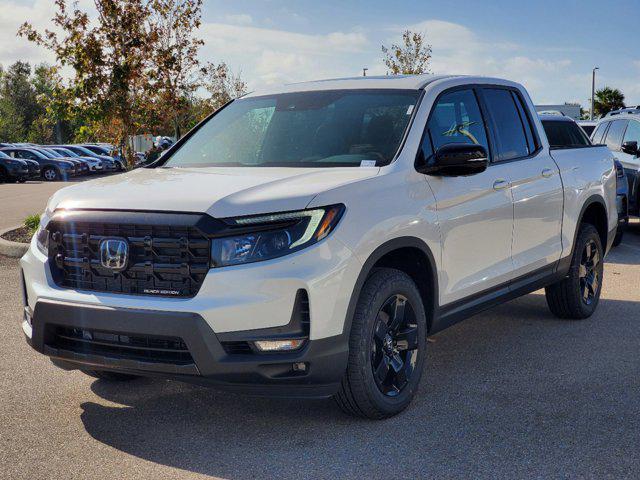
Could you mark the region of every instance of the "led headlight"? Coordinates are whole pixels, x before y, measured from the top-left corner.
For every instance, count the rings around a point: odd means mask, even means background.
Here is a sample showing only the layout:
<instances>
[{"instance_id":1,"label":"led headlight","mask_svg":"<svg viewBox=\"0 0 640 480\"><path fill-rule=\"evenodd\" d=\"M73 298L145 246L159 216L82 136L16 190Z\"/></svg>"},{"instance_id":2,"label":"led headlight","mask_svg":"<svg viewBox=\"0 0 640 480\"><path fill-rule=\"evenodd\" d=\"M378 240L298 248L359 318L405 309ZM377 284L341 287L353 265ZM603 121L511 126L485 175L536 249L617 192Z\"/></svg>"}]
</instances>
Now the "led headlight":
<instances>
[{"instance_id":1,"label":"led headlight","mask_svg":"<svg viewBox=\"0 0 640 480\"><path fill-rule=\"evenodd\" d=\"M212 267L218 267L250 263L280 257L309 246L321 240L331 233L339 221L344 209L343 205L333 206L301 211L254 216L226 220L230 227L228 236L217 238L212 241ZM238 233L234 234L235 229Z\"/></svg>"}]
</instances>

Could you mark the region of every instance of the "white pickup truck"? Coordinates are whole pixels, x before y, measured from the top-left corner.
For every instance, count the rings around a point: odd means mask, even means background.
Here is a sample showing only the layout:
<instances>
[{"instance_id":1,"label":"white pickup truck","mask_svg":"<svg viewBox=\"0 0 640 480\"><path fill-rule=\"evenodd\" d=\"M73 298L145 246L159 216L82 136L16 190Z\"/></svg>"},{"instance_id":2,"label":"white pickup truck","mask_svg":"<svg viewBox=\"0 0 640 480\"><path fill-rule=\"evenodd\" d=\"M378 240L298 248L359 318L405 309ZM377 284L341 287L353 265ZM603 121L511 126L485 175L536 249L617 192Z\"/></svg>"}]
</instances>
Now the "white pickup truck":
<instances>
[{"instance_id":1,"label":"white pickup truck","mask_svg":"<svg viewBox=\"0 0 640 480\"><path fill-rule=\"evenodd\" d=\"M426 75L332 80L297 84L248 95L225 106L200 124L150 167L61 189L51 198L30 249L21 261L25 304L22 326L28 342L60 367L115 381L147 375L194 382L252 394L305 397L333 397L346 412L370 418L384 418L402 411L413 398L425 366L427 337L486 308L545 287L549 309L560 319L588 318L597 307L603 279L603 259L616 234L616 175L611 153L602 146L552 150L526 90L519 84L495 78Z\"/></svg>"}]
</instances>

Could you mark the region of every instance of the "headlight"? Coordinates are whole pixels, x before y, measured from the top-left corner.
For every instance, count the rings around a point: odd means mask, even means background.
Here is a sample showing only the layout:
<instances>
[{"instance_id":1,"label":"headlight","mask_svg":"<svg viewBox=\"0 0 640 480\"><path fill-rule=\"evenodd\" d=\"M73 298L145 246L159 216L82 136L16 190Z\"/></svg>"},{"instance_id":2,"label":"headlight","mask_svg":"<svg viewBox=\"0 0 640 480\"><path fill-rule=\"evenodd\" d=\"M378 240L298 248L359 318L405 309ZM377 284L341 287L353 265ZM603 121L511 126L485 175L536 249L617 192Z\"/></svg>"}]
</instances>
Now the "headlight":
<instances>
[{"instance_id":1,"label":"headlight","mask_svg":"<svg viewBox=\"0 0 640 480\"><path fill-rule=\"evenodd\" d=\"M51 216L48 208L41 216L39 226L36 232L35 236L36 240L36 244L39 251L45 255L48 255L48 243L49 233L46 228Z\"/></svg>"},{"instance_id":2,"label":"headlight","mask_svg":"<svg viewBox=\"0 0 640 480\"><path fill-rule=\"evenodd\" d=\"M215 238L212 242L212 267L219 267L249 263L271 259L283 256L311 245L321 240L331 233L339 221L344 211L344 205L333 206L295 212L279 213L226 220L230 225L229 235L221 238ZM237 230L238 234L233 234L233 230Z\"/></svg>"}]
</instances>

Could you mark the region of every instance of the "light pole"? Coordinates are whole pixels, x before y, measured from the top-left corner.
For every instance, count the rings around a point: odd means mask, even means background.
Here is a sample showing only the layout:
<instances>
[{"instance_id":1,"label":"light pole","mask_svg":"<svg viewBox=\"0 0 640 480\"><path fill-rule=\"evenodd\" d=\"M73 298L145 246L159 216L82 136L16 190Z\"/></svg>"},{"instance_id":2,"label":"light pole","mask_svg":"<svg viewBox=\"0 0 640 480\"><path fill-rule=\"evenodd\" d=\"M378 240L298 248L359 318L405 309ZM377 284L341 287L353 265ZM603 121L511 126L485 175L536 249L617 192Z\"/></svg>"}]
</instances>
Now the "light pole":
<instances>
[{"instance_id":1,"label":"light pole","mask_svg":"<svg viewBox=\"0 0 640 480\"><path fill-rule=\"evenodd\" d=\"M594 67L592 71L592 81L591 98L590 119L592 122L594 118L594 106L595 86L595 78L596 70L600 69L598 68L600 67Z\"/></svg>"},{"instance_id":2,"label":"light pole","mask_svg":"<svg viewBox=\"0 0 640 480\"><path fill-rule=\"evenodd\" d=\"M363 77L366 77L366 73L368 70L369 69L365 67L364 69L363 67Z\"/></svg>"}]
</instances>

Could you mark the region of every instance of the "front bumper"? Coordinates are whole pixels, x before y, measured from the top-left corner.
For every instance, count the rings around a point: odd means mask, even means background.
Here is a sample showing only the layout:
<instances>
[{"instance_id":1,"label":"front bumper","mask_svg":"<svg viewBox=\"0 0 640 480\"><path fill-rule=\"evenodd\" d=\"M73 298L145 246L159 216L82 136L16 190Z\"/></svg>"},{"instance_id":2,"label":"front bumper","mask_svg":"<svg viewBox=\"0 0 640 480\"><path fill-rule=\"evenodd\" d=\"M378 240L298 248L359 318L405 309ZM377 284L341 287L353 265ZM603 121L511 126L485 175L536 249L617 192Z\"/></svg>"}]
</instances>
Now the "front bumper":
<instances>
[{"instance_id":1,"label":"front bumper","mask_svg":"<svg viewBox=\"0 0 640 480\"><path fill-rule=\"evenodd\" d=\"M241 335L216 335L200 315L193 313L110 308L41 300L37 302L34 312L26 306L22 327L28 343L37 351L50 357L55 364L64 369L99 369L148 376L156 376L255 395L310 397L317 398L329 396L336 392L346 367L348 354L347 336L343 335L307 342L300 351L288 353L230 353L222 346L226 338L239 339ZM89 343L64 344L57 332L61 329L80 329L84 332L114 332L127 338L179 338L186 344L191 360L177 364L139 355L135 356L97 350ZM90 338L90 333L85 333L85 338Z\"/></svg>"}]
</instances>

